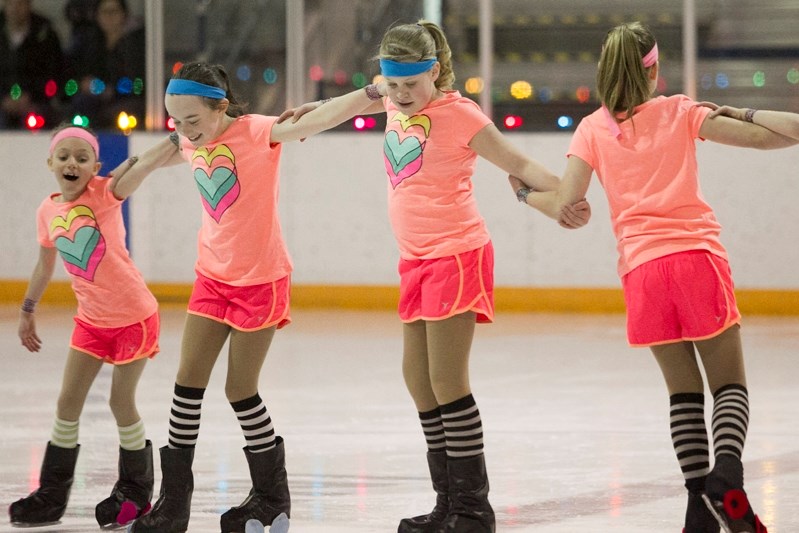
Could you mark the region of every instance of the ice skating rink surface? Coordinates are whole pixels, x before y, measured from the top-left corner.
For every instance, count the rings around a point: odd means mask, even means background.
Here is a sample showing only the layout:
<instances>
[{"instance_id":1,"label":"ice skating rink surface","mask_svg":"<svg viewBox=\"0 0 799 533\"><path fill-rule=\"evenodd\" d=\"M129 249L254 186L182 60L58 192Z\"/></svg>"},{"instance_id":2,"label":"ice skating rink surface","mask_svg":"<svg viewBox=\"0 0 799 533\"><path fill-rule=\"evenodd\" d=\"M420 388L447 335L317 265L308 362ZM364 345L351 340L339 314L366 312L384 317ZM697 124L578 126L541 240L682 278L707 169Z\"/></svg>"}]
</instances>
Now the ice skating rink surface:
<instances>
[{"instance_id":1,"label":"ice skating rink surface","mask_svg":"<svg viewBox=\"0 0 799 533\"><path fill-rule=\"evenodd\" d=\"M686 496L668 432L668 398L655 362L647 350L626 346L623 316L516 314L499 314L494 324L478 326L472 352L471 379L484 424L487 463L498 532L597 533L680 533ZM401 326L394 313L294 309L293 324L277 333L262 373L260 392L285 443L292 502L292 533L393 533L402 517L430 512L434 499L426 471L424 442L414 408L400 376ZM799 317L745 317L742 330L750 388L751 422L745 456L746 486L756 511L772 533L799 533ZM36 311L44 351L31 355L18 344L16 306L0 307L0 377L0 502L4 507L36 488L43 451L49 437L72 323L70 308L44 307ZM190 533L219 532L219 514L244 499L250 487L241 432L223 391L226 362L221 355L204 400L200 438L194 463L195 485ZM60 524L39 530L63 533L99 531L94 518L94 504L106 497L115 482L118 444L115 424L107 405L111 372L104 368L90 393L80 425L81 450L69 507ZM177 366L184 315L182 307L162 307L161 353L147 365L138 393L139 408L155 449L166 444L168 413ZM22 531L9 526L7 514L0 520L0 531ZM156 451L156 494L161 483Z\"/></svg>"}]
</instances>

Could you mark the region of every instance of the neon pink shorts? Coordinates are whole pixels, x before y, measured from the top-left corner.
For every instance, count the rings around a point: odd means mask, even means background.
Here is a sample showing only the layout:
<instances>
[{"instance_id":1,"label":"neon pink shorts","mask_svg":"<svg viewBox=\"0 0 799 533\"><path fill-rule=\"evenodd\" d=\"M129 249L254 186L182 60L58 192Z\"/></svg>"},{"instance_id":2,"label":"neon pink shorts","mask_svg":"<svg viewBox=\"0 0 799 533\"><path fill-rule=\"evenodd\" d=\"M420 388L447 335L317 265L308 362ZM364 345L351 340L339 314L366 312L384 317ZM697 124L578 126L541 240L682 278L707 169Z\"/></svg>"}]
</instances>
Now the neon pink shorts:
<instances>
[{"instance_id":1,"label":"neon pink shorts","mask_svg":"<svg viewBox=\"0 0 799 533\"><path fill-rule=\"evenodd\" d=\"M245 331L253 331L275 326L279 329L290 323L289 305L290 277L288 276L276 281L263 284L247 286L232 286L206 277L197 272L197 278L194 285L188 306L188 313L225 323L238 330Z\"/></svg>"},{"instance_id":2,"label":"neon pink shorts","mask_svg":"<svg viewBox=\"0 0 799 533\"><path fill-rule=\"evenodd\" d=\"M627 309L627 322L628 340L631 346L649 346L684 341L693 341L712 338L731 326L740 322L741 317L736 303L732 278L728 261L706 251L698 250L671 254L648 262L636 268L623 277L622 281Z\"/></svg>"},{"instance_id":3,"label":"neon pink shorts","mask_svg":"<svg viewBox=\"0 0 799 533\"><path fill-rule=\"evenodd\" d=\"M452 256L423 260L411 260L399 259L399 273L401 278L400 289L399 316L403 322L412 322L418 320L441 320L469 311L475 312L479 323L492 322L494 314L493 289L493 246L490 242L478 249Z\"/></svg>"},{"instance_id":4,"label":"neon pink shorts","mask_svg":"<svg viewBox=\"0 0 799 533\"><path fill-rule=\"evenodd\" d=\"M111 364L118 365L125 364L146 357L152 358L159 352L158 342L160 326L160 318L157 312L145 320L128 326L113 328L98 327L87 323L75 317L75 326L71 338L70 347Z\"/></svg>"}]
</instances>

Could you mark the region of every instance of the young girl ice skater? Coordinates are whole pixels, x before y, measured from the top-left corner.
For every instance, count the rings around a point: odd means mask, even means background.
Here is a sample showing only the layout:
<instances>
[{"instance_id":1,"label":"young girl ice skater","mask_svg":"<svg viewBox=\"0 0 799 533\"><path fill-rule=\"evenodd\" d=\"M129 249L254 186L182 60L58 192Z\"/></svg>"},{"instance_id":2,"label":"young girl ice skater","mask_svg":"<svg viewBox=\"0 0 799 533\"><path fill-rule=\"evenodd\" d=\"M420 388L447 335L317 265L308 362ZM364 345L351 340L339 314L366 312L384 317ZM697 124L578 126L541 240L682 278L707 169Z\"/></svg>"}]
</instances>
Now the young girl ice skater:
<instances>
[{"instance_id":1,"label":"young girl ice skater","mask_svg":"<svg viewBox=\"0 0 799 533\"><path fill-rule=\"evenodd\" d=\"M145 429L136 407L135 394L146 361L158 352L159 319L156 301L127 253L121 207L123 201L139 184L123 178L99 178L98 141L87 129L69 126L57 130L52 137L47 162L60 190L44 200L37 210L38 239L40 244L39 259L31 277L20 314L19 335L23 346L32 352L38 352L42 346L35 318L35 306L51 279L59 254L70 277L78 306L51 438L47 445L40 475L40 486L35 492L11 505L9 510L11 525L25 527L58 523L66 509L79 449L79 419L89 390L103 363L113 364L110 407L119 427L119 478L109 497L96 506L96 518L100 526L124 525L148 510L153 490L152 445L145 437Z\"/></svg>"},{"instance_id":2,"label":"young girl ice skater","mask_svg":"<svg viewBox=\"0 0 799 533\"><path fill-rule=\"evenodd\" d=\"M727 532L767 532L752 508L743 487L743 468L741 460L749 423L749 404L737 309L727 254L719 239L720 227L710 206L703 199L699 188L695 142L700 138L735 146L769 149L790 146L798 141L751 123L751 114L738 121L723 117L709 117L711 110L682 95L654 96L659 69L657 44L650 30L638 23L628 23L610 30L603 45L597 76L597 90L603 106L581 121L572 139L565 174L558 191L538 192L535 183L511 176L511 183L519 199L553 217L570 217L568 204L584 196L595 171L606 193L619 254L618 268L627 307L627 332L630 345L649 347L662 371L670 398L671 436L688 493L684 533L718 533L720 525ZM697 351L714 401L709 425L713 440L713 469L704 411L704 383L697 360Z\"/></svg>"},{"instance_id":3,"label":"young girl ice skater","mask_svg":"<svg viewBox=\"0 0 799 533\"><path fill-rule=\"evenodd\" d=\"M512 146L474 102L451 88L454 81L450 48L441 27L426 21L389 28L382 40L378 59L388 92L384 95L377 87L366 87L374 101L363 113L387 112L387 125L383 145L390 219L400 252L400 318L403 323L403 376L418 413L427 446L427 462L437 500L431 513L399 521L398 532L487 532L496 530L494 513L488 499L489 486L483 450L483 433L480 413L469 382L469 356L476 323L493 321L493 248L486 225L476 206L471 180L478 155L506 171L520 175L537 190L555 190L559 179ZM588 204L577 200L565 225L579 226L588 221ZM319 104L312 104L291 111L296 117Z\"/></svg>"},{"instance_id":4,"label":"young girl ice skater","mask_svg":"<svg viewBox=\"0 0 799 533\"><path fill-rule=\"evenodd\" d=\"M225 512L220 519L222 533L245 531L248 523L251 528L271 527L271 533L283 533L289 529L290 503L283 439L277 435L270 415L258 391L260 372L276 329L290 323L289 292L292 265L281 232L277 203L281 143L301 139L335 126L358 113L372 102L363 89L330 100L318 113L301 123L277 122L279 118L245 113L230 88L228 75L221 67L202 63L187 63L174 75L167 86L165 105L177 128L174 133L142 154L138 163L129 169L123 164L117 171L136 183L157 167L189 161L203 208L196 266L197 278L189 302L170 417L168 445L161 448L162 483L160 495L151 512L133 523L129 531L168 533L188 530L193 484L192 466L195 446L199 436L202 401L213 368L225 342L229 341L226 395L240 423L246 442L245 452L253 487L242 504Z\"/></svg>"}]
</instances>

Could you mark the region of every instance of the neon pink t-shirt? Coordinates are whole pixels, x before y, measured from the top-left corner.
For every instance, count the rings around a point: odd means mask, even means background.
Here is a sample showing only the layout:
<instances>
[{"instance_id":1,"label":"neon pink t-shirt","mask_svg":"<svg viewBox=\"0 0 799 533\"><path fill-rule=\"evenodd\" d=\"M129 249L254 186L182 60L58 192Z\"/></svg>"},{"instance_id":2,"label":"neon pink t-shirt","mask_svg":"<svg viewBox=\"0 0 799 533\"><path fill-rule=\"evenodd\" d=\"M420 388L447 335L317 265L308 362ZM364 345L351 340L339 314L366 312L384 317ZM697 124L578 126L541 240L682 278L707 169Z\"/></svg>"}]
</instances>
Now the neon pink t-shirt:
<instances>
[{"instance_id":1,"label":"neon pink t-shirt","mask_svg":"<svg viewBox=\"0 0 799 533\"><path fill-rule=\"evenodd\" d=\"M727 254L719 239L721 227L712 210L702 196L698 179L695 141L699 138L699 129L710 111L684 95L656 97L636 108L633 119L620 123L621 138L617 139L610 133L605 113L601 108L582 120L572 139L568 155L579 157L593 168L604 188L608 199L612 226L616 238L619 255L618 272L621 277L643 263L673 253L690 250L706 250L726 259Z\"/></svg>"},{"instance_id":2,"label":"neon pink t-shirt","mask_svg":"<svg viewBox=\"0 0 799 533\"><path fill-rule=\"evenodd\" d=\"M270 144L270 131L277 118L258 115L245 115L235 119L219 137L207 145L196 149L184 138L182 145L182 155L190 162L203 207L202 223L198 238L198 256L195 269L208 278L235 286L257 285L281 279L291 273L292 265L282 234L278 216L279 164L281 144Z\"/></svg>"},{"instance_id":3,"label":"neon pink t-shirt","mask_svg":"<svg viewBox=\"0 0 799 533\"><path fill-rule=\"evenodd\" d=\"M129 256L125 243L125 229L122 216L121 201L114 196L110 189L111 179L93 177L80 197L70 202L59 202L55 200L60 194L53 194L42 202L37 211L37 235L39 243L45 247L56 248L70 277L78 303L77 317L92 325L108 328L124 327L144 320L157 311L157 301L147 287L142 276Z\"/></svg>"},{"instance_id":4,"label":"neon pink t-shirt","mask_svg":"<svg viewBox=\"0 0 799 533\"><path fill-rule=\"evenodd\" d=\"M410 117L398 111L388 98L384 99L387 115L387 123L384 141L384 161L388 177L388 198L389 216L402 259L428 259L449 256L478 248L486 244L490 238L484 220L480 214L473 193L472 177L477 155L468 145L476 133L491 123L476 103L454 91L447 91L442 97L431 102L427 107Z\"/></svg>"}]
</instances>

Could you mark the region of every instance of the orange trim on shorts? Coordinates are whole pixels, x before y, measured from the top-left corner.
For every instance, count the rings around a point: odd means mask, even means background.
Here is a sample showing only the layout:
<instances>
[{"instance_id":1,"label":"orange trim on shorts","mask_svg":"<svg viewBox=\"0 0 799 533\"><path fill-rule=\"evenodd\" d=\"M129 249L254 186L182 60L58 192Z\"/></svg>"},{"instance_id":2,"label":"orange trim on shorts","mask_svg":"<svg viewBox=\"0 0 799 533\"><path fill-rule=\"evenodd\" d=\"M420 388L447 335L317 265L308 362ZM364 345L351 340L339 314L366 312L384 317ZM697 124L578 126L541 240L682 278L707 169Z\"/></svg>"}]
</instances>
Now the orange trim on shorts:
<instances>
[{"instance_id":1,"label":"orange trim on shorts","mask_svg":"<svg viewBox=\"0 0 799 533\"><path fill-rule=\"evenodd\" d=\"M694 338L692 337L684 337L644 344L635 344L629 343L629 347L647 347L658 346L682 342L693 342L711 339L716 337L731 327L740 324L740 319L734 320L724 324L720 329L708 335Z\"/></svg>"}]
</instances>

